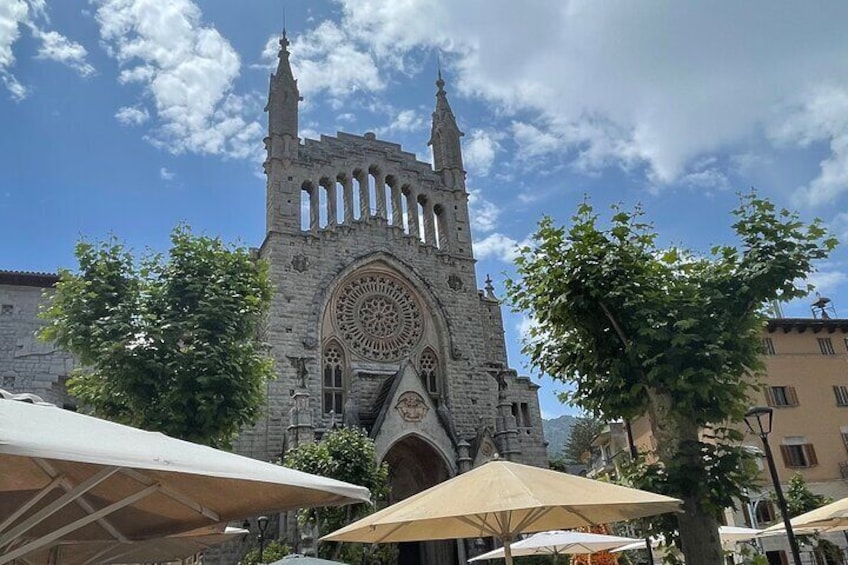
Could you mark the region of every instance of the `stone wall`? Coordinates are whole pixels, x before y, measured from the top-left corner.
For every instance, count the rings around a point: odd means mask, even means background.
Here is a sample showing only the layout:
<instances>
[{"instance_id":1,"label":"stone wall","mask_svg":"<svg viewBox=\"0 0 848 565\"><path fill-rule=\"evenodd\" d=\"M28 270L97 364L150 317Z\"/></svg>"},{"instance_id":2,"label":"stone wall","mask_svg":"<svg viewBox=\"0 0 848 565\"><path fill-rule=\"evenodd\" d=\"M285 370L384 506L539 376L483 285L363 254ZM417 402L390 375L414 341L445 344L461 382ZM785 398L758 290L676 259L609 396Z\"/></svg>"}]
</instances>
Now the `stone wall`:
<instances>
[{"instance_id":1,"label":"stone wall","mask_svg":"<svg viewBox=\"0 0 848 565\"><path fill-rule=\"evenodd\" d=\"M55 281L55 276L35 274L0 272L0 388L14 392L30 392L41 396L44 400L65 407L74 406L75 402L65 392L65 381L75 365L73 357L54 348L52 344L42 342L35 335L41 324L38 315L43 293L50 288Z\"/></svg>"}]
</instances>

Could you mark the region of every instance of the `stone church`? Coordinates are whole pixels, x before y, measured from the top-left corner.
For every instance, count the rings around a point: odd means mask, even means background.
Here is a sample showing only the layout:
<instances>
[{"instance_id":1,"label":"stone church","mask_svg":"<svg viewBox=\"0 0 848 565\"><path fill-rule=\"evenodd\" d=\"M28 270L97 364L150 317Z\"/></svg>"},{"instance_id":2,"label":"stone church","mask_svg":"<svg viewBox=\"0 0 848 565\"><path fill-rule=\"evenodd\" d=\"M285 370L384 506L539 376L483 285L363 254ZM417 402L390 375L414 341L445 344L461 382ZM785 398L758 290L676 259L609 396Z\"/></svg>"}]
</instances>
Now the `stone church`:
<instances>
[{"instance_id":1,"label":"stone church","mask_svg":"<svg viewBox=\"0 0 848 565\"><path fill-rule=\"evenodd\" d=\"M433 166L419 160L396 144L376 139L375 134L322 136L320 140L298 139L298 106L301 99L289 61L288 42L283 34L277 69L270 81L265 169L267 178L266 235L257 254L268 262L275 290L265 340L275 360L279 378L268 386L266 417L241 435L234 448L240 453L260 459L274 459L287 449L314 440L334 426L360 426L375 440L379 458L391 467L392 496L396 501L462 472L495 456L537 465L547 464L536 385L508 367L501 310L490 281L478 291L459 130L439 74L429 143L433 152ZM56 278L48 275L0 272L0 377L5 388L36 393L57 403L73 402L63 393L63 380L74 362L67 355L35 342L36 312L41 289L51 287ZM401 560L409 563L434 561L432 550L429 558L422 553Z\"/></svg>"}]
</instances>

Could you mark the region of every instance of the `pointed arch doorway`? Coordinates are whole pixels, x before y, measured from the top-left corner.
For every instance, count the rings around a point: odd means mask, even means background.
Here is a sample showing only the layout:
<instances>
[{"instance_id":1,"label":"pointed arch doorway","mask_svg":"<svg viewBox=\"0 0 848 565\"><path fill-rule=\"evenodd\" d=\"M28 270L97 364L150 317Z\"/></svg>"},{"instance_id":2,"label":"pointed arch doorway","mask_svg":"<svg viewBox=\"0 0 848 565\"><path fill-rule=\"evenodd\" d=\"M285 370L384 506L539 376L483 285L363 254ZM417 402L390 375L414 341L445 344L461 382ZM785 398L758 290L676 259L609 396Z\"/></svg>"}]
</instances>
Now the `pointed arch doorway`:
<instances>
[{"instance_id":1,"label":"pointed arch doorway","mask_svg":"<svg viewBox=\"0 0 848 565\"><path fill-rule=\"evenodd\" d=\"M391 488L390 502L395 503L450 478L451 472L442 454L428 442L416 435L408 435L393 445L389 450L383 460L388 464ZM453 540L427 542L411 542L399 544L399 563L406 565L458 565L457 542Z\"/></svg>"}]
</instances>

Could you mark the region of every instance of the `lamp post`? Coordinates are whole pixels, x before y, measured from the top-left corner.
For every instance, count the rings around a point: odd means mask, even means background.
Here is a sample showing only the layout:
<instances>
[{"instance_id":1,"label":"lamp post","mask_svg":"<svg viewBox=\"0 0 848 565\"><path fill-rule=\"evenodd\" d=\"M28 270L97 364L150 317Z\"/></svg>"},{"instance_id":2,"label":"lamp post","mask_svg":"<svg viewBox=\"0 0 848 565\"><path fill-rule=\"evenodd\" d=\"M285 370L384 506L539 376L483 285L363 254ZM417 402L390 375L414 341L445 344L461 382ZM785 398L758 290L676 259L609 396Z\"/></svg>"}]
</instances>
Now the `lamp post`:
<instances>
[{"instance_id":1,"label":"lamp post","mask_svg":"<svg viewBox=\"0 0 848 565\"><path fill-rule=\"evenodd\" d=\"M773 409L769 407L752 407L745 415L745 422L751 433L759 436L762 441L765 455L780 510L789 542L795 565L802 565L798 546L791 523L787 508L787 504L780 484L772 452L768 440L768 435L772 432Z\"/></svg>"},{"instance_id":2,"label":"lamp post","mask_svg":"<svg viewBox=\"0 0 848 565\"><path fill-rule=\"evenodd\" d=\"M257 523L259 532L257 538L259 545L259 562L264 564L264 544L266 539L265 535L268 525L269 520L267 516L259 516L257 519Z\"/></svg>"}]
</instances>

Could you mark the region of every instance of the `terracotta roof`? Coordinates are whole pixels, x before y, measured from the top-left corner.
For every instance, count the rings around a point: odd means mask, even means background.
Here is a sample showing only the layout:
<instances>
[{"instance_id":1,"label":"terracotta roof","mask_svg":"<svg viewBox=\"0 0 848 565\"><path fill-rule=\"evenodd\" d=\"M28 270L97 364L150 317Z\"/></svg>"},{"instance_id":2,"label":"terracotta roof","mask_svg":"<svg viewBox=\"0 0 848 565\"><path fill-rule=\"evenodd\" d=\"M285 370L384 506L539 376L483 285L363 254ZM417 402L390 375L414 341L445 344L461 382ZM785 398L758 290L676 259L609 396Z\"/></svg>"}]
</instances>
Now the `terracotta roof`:
<instances>
[{"instance_id":1,"label":"terracotta roof","mask_svg":"<svg viewBox=\"0 0 848 565\"><path fill-rule=\"evenodd\" d=\"M14 271L0 270L0 284L5 285L25 286L46 288L54 286L60 277L55 273L32 272L24 271Z\"/></svg>"},{"instance_id":2,"label":"terracotta roof","mask_svg":"<svg viewBox=\"0 0 848 565\"><path fill-rule=\"evenodd\" d=\"M814 333L818 333L824 331L828 333L833 333L837 331L844 333L848 332L848 319L828 318L823 319L815 318L774 318L767 321L767 330L770 334L781 329L784 333L788 333L794 330L800 333L810 330Z\"/></svg>"}]
</instances>

